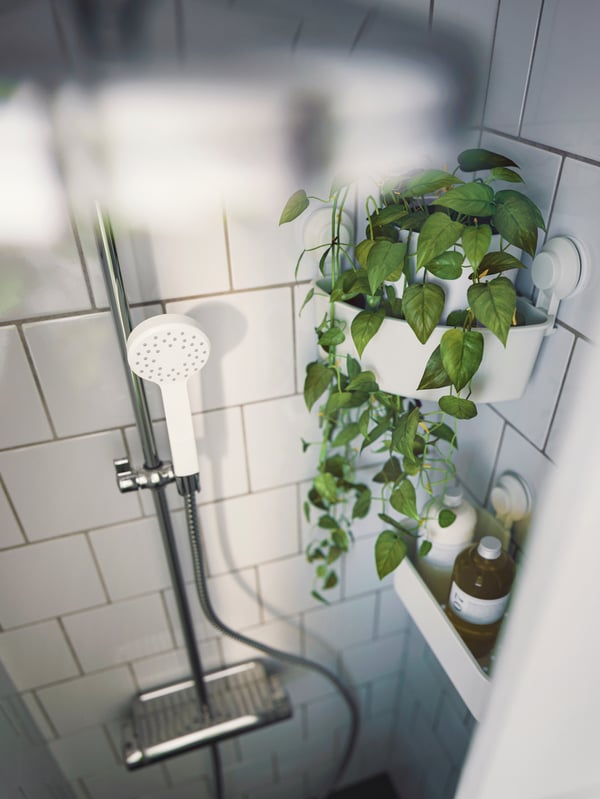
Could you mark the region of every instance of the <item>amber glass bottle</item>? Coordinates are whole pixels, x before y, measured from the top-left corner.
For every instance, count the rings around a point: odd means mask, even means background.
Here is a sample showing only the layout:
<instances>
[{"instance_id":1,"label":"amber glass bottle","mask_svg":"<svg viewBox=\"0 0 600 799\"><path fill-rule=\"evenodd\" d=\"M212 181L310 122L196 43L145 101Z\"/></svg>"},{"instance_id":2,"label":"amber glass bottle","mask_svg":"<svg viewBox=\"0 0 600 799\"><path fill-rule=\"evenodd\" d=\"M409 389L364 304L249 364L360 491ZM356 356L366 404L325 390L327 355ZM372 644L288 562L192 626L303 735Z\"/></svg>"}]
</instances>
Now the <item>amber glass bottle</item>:
<instances>
[{"instance_id":1,"label":"amber glass bottle","mask_svg":"<svg viewBox=\"0 0 600 799\"><path fill-rule=\"evenodd\" d=\"M453 571L452 582L445 612L475 657L481 659L487 656L493 649L508 602L509 596L515 573L515 564L510 556L503 552L500 540L492 536L485 536L478 544L474 544L462 552L456 559Z\"/></svg>"}]
</instances>

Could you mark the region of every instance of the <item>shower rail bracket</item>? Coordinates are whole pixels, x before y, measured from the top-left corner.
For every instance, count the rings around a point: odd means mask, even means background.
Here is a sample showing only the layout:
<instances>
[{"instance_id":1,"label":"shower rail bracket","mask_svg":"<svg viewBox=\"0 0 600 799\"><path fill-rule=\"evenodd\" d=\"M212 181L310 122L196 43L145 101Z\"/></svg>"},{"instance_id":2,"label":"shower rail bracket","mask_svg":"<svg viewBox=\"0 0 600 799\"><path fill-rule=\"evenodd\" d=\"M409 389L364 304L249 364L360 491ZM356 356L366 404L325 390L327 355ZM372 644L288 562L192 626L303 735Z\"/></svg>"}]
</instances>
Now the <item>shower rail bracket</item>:
<instances>
[{"instance_id":1,"label":"shower rail bracket","mask_svg":"<svg viewBox=\"0 0 600 799\"><path fill-rule=\"evenodd\" d=\"M138 469L132 469L131 465L128 458L120 458L113 461L115 469L118 488L121 493L126 493L143 489L152 489L160 487L175 481L175 475L171 462L162 462L154 468L142 467Z\"/></svg>"}]
</instances>

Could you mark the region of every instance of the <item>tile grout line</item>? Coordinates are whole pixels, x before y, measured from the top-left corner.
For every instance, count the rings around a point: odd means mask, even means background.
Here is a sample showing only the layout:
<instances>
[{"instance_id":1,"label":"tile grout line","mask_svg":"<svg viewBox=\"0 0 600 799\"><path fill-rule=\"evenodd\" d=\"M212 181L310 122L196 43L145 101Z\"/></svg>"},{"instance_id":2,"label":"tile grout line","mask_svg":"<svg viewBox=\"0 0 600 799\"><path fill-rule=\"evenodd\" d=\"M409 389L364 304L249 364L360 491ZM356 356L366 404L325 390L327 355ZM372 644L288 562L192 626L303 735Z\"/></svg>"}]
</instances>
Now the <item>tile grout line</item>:
<instances>
[{"instance_id":1,"label":"tile grout line","mask_svg":"<svg viewBox=\"0 0 600 799\"><path fill-rule=\"evenodd\" d=\"M524 120L525 110L529 94L533 67L539 36L544 9L545 0L541 0L540 7L532 44L529 60L527 67L525 85L521 105L519 110L518 131L519 138L521 136Z\"/></svg>"},{"instance_id":2,"label":"tile grout line","mask_svg":"<svg viewBox=\"0 0 600 799\"><path fill-rule=\"evenodd\" d=\"M531 139L496 128L484 125L482 129L482 133L489 133L514 141L518 142L542 151L557 154L569 159L594 166L600 166L599 160L541 142Z\"/></svg>"},{"instance_id":3,"label":"tile grout line","mask_svg":"<svg viewBox=\"0 0 600 799\"><path fill-rule=\"evenodd\" d=\"M56 620L69 650L79 671L79 675L73 675L73 677L79 676L80 677L85 675L85 671L78 656L75 648L71 640L61 617L57 617Z\"/></svg>"},{"instance_id":4,"label":"tile grout line","mask_svg":"<svg viewBox=\"0 0 600 799\"><path fill-rule=\"evenodd\" d=\"M3 547L0 552L15 548L20 548L30 543L29 539L26 532L25 527L22 522L8 490L3 477L0 472L0 488L4 493L8 504L13 514L18 527L23 537L24 541L12 547Z\"/></svg>"},{"instance_id":5,"label":"tile grout line","mask_svg":"<svg viewBox=\"0 0 600 799\"><path fill-rule=\"evenodd\" d=\"M229 286L229 293L234 293L235 291L234 286L233 271L231 252L231 248L230 233L227 212L224 204L222 202L221 206L223 229L226 257Z\"/></svg>"},{"instance_id":6,"label":"tile grout line","mask_svg":"<svg viewBox=\"0 0 600 799\"><path fill-rule=\"evenodd\" d=\"M559 388L551 417L549 421L546 433L541 450L543 454L549 457L546 452L546 447L547 447L552 433L555 420L561 401L564 389L571 367L577 343L577 338L575 338L572 343L572 344L566 366L563 373L561 383Z\"/></svg>"},{"instance_id":7,"label":"tile grout line","mask_svg":"<svg viewBox=\"0 0 600 799\"><path fill-rule=\"evenodd\" d=\"M51 440L56 440L58 436L49 408L45 395L42 388L41 380L36 369L33 357L31 352L23 329L21 324L17 324L16 327L27 362L29 366L34 383L41 403L47 418L48 424L53 437Z\"/></svg>"},{"instance_id":8,"label":"tile grout line","mask_svg":"<svg viewBox=\"0 0 600 799\"><path fill-rule=\"evenodd\" d=\"M479 121L480 137L483 130L486 113L492 74L492 70L495 48L496 50L496 41L500 12L501 0L497 0L496 12L495 14L492 38L492 44L489 59L487 66L487 80L482 105L481 115Z\"/></svg>"}]
</instances>

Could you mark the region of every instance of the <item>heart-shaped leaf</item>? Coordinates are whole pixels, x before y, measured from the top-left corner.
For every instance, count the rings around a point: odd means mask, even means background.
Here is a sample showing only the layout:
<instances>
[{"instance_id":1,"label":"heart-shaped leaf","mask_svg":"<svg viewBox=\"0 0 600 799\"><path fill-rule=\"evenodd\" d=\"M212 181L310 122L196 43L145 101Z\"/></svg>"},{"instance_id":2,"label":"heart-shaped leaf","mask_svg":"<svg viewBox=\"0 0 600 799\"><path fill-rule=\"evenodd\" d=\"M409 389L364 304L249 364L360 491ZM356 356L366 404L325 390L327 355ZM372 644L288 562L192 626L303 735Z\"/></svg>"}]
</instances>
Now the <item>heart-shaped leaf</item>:
<instances>
[{"instance_id":1,"label":"heart-shaped leaf","mask_svg":"<svg viewBox=\"0 0 600 799\"><path fill-rule=\"evenodd\" d=\"M463 230L463 225L451 219L447 214L441 212L431 214L426 220L422 226L417 244L417 270L454 245L460 237Z\"/></svg>"},{"instance_id":2,"label":"heart-shaped leaf","mask_svg":"<svg viewBox=\"0 0 600 799\"><path fill-rule=\"evenodd\" d=\"M492 220L499 233L511 244L524 250L533 257L535 253L538 236L538 227L545 229L543 220L539 211L535 205L521 193L513 190L505 190L496 193L496 208L493 215Z\"/></svg>"},{"instance_id":3,"label":"heart-shaped leaf","mask_svg":"<svg viewBox=\"0 0 600 799\"><path fill-rule=\"evenodd\" d=\"M380 309L376 311L360 311L351 323L351 335L359 355L362 356L364 350L368 343L378 331L384 319L385 315L384 310Z\"/></svg>"},{"instance_id":4,"label":"heart-shaped leaf","mask_svg":"<svg viewBox=\"0 0 600 799\"><path fill-rule=\"evenodd\" d=\"M380 483L394 483L402 477L403 473L400 463L397 457L394 456L389 459L385 463L379 472L376 473L373 478L373 482Z\"/></svg>"},{"instance_id":5,"label":"heart-shaped leaf","mask_svg":"<svg viewBox=\"0 0 600 799\"><path fill-rule=\"evenodd\" d=\"M449 509L445 508L440 511L438 515L438 522L440 527L444 528L448 527L453 524L456 519L456 514Z\"/></svg>"},{"instance_id":6,"label":"heart-shaped leaf","mask_svg":"<svg viewBox=\"0 0 600 799\"><path fill-rule=\"evenodd\" d=\"M286 203L283 210L279 221L279 225L290 222L299 216L309 205L309 201L305 191L303 190L299 190L293 193Z\"/></svg>"},{"instance_id":7,"label":"heart-shaped leaf","mask_svg":"<svg viewBox=\"0 0 600 799\"><path fill-rule=\"evenodd\" d=\"M419 390L430 389L435 389L450 386L452 381L444 368L441 357L440 348L438 345L433 351L429 358L417 389Z\"/></svg>"},{"instance_id":8,"label":"heart-shaped leaf","mask_svg":"<svg viewBox=\"0 0 600 799\"><path fill-rule=\"evenodd\" d=\"M381 240L374 242L374 246L369 250L366 267L369 281L370 293L374 294L384 281L399 269L401 271L404 264L404 259L406 251L406 244L402 242L393 242Z\"/></svg>"},{"instance_id":9,"label":"heart-shaped leaf","mask_svg":"<svg viewBox=\"0 0 600 799\"><path fill-rule=\"evenodd\" d=\"M404 293L402 302L405 318L420 342L424 344L440 321L444 309L445 299L445 292L440 286L430 283L425 284L415 284L407 287Z\"/></svg>"},{"instance_id":10,"label":"heart-shaped leaf","mask_svg":"<svg viewBox=\"0 0 600 799\"><path fill-rule=\"evenodd\" d=\"M405 456L412 459L414 455L415 440L421 416L420 411L418 407L407 413L403 414L398 421L398 423L392 434L392 447Z\"/></svg>"},{"instance_id":11,"label":"heart-shaped leaf","mask_svg":"<svg viewBox=\"0 0 600 799\"><path fill-rule=\"evenodd\" d=\"M353 506L352 513L352 518L364 518L367 516L370 509L371 501L371 492L369 488L364 486L359 492L356 500Z\"/></svg>"},{"instance_id":12,"label":"heart-shaped leaf","mask_svg":"<svg viewBox=\"0 0 600 799\"><path fill-rule=\"evenodd\" d=\"M496 167L491 169L490 173L491 179L514 183L520 183L524 182L522 177L515 171L506 167Z\"/></svg>"},{"instance_id":13,"label":"heart-shaped leaf","mask_svg":"<svg viewBox=\"0 0 600 799\"><path fill-rule=\"evenodd\" d=\"M447 395L440 398L438 403L441 410L446 413L458 419L469 419L474 418L477 414L477 406L470 400L451 395Z\"/></svg>"},{"instance_id":14,"label":"heart-shaped leaf","mask_svg":"<svg viewBox=\"0 0 600 799\"><path fill-rule=\"evenodd\" d=\"M408 480L403 480L390 496L390 503L397 512L405 516L418 520L419 517L416 504L416 493L413 484Z\"/></svg>"},{"instance_id":15,"label":"heart-shaped leaf","mask_svg":"<svg viewBox=\"0 0 600 799\"><path fill-rule=\"evenodd\" d=\"M373 392L378 391L379 388L374 375L373 371L363 371L354 377L348 384L346 388L347 391L360 391Z\"/></svg>"},{"instance_id":16,"label":"heart-shaped leaf","mask_svg":"<svg viewBox=\"0 0 600 799\"><path fill-rule=\"evenodd\" d=\"M323 347L341 344L345 339L345 334L339 327L333 326L321 334L318 339L318 344Z\"/></svg>"},{"instance_id":17,"label":"heart-shaped leaf","mask_svg":"<svg viewBox=\"0 0 600 799\"><path fill-rule=\"evenodd\" d=\"M337 484L335 478L329 473L324 473L316 476L314 480L314 487L320 496L329 502L335 503L337 500Z\"/></svg>"},{"instance_id":18,"label":"heart-shaped leaf","mask_svg":"<svg viewBox=\"0 0 600 799\"><path fill-rule=\"evenodd\" d=\"M467 183L450 190L435 200L435 205L449 208L460 214L477 217L481 216L486 217L491 216L494 211L494 192L487 184L473 182L475 183Z\"/></svg>"},{"instance_id":19,"label":"heart-shaped leaf","mask_svg":"<svg viewBox=\"0 0 600 799\"><path fill-rule=\"evenodd\" d=\"M448 187L465 182L455 175L441 170L431 169L433 170L426 170L408 181L400 195L402 197L422 197Z\"/></svg>"},{"instance_id":20,"label":"heart-shaped leaf","mask_svg":"<svg viewBox=\"0 0 600 799\"><path fill-rule=\"evenodd\" d=\"M360 431L358 423L349 423L343 427L331 442L333 447L344 446L349 443L360 434Z\"/></svg>"},{"instance_id":21,"label":"heart-shaped leaf","mask_svg":"<svg viewBox=\"0 0 600 799\"><path fill-rule=\"evenodd\" d=\"M467 172L474 172L480 170L492 169L498 167L519 167L516 163L510 159L504 156L482 148L466 149L458 155L458 163L462 171Z\"/></svg>"},{"instance_id":22,"label":"heart-shaped leaf","mask_svg":"<svg viewBox=\"0 0 600 799\"><path fill-rule=\"evenodd\" d=\"M505 252L491 252L486 254L479 265L477 272L479 277L484 277L490 275L496 274L516 268L526 269L524 264L517 258L509 253Z\"/></svg>"},{"instance_id":23,"label":"heart-shaped leaf","mask_svg":"<svg viewBox=\"0 0 600 799\"><path fill-rule=\"evenodd\" d=\"M317 361L308 364L306 368L306 375L304 385L304 398L308 409L310 410L314 404L326 390L331 382L335 373L332 369Z\"/></svg>"},{"instance_id":24,"label":"heart-shaped leaf","mask_svg":"<svg viewBox=\"0 0 600 799\"><path fill-rule=\"evenodd\" d=\"M457 391L461 390L471 379L479 367L483 356L484 342L482 334L477 331L467 331L456 328L444 332L440 342L440 353L443 366L450 378Z\"/></svg>"},{"instance_id":25,"label":"heart-shaped leaf","mask_svg":"<svg viewBox=\"0 0 600 799\"><path fill-rule=\"evenodd\" d=\"M516 305L516 293L512 282L504 277L498 277L491 281L470 286L467 293L469 303L477 319L497 336L504 346L506 341L515 311Z\"/></svg>"},{"instance_id":26,"label":"heart-shaped leaf","mask_svg":"<svg viewBox=\"0 0 600 799\"><path fill-rule=\"evenodd\" d=\"M363 268L366 268L369 253L372 248L376 243L374 239L364 239L356 246L355 251L355 255L358 262Z\"/></svg>"},{"instance_id":27,"label":"heart-shaped leaf","mask_svg":"<svg viewBox=\"0 0 600 799\"><path fill-rule=\"evenodd\" d=\"M491 243L492 233L490 226L485 224L472 227L465 227L461 239L465 254L470 264L476 269L485 255L488 251Z\"/></svg>"},{"instance_id":28,"label":"heart-shaped leaf","mask_svg":"<svg viewBox=\"0 0 600 799\"><path fill-rule=\"evenodd\" d=\"M423 267L437 277L448 280L452 280L460 278L463 274L462 265L464 258L461 252L451 250L441 254L428 263Z\"/></svg>"},{"instance_id":29,"label":"heart-shaped leaf","mask_svg":"<svg viewBox=\"0 0 600 799\"><path fill-rule=\"evenodd\" d=\"M405 217L407 217L410 212L402 205L391 205L381 209L370 217L371 223L375 226L380 226L389 224L402 222Z\"/></svg>"},{"instance_id":30,"label":"heart-shaped leaf","mask_svg":"<svg viewBox=\"0 0 600 799\"><path fill-rule=\"evenodd\" d=\"M396 531L386 530L381 533L378 537L375 546L375 559L377 574L381 580L387 575L395 570L407 554L408 548L406 543Z\"/></svg>"}]
</instances>

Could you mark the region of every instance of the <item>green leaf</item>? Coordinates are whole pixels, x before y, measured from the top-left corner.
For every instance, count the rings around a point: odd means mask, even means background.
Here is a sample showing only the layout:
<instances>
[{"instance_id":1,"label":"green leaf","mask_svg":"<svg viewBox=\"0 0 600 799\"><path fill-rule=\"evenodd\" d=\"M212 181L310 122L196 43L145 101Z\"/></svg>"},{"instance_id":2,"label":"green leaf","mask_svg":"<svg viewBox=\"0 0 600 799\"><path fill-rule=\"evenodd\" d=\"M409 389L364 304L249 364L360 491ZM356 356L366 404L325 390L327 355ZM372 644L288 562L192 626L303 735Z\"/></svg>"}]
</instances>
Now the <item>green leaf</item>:
<instances>
[{"instance_id":1,"label":"green leaf","mask_svg":"<svg viewBox=\"0 0 600 799\"><path fill-rule=\"evenodd\" d=\"M420 197L428 195L445 188L458 184L465 183L462 179L455 175L441 170L432 169L424 171L407 182L399 197Z\"/></svg>"},{"instance_id":2,"label":"green leaf","mask_svg":"<svg viewBox=\"0 0 600 799\"><path fill-rule=\"evenodd\" d=\"M323 589L330 589L334 587L338 584L338 578L335 572L329 571L323 584Z\"/></svg>"},{"instance_id":3,"label":"green leaf","mask_svg":"<svg viewBox=\"0 0 600 799\"><path fill-rule=\"evenodd\" d=\"M490 175L492 179L515 183L524 183L523 179L520 174L519 174L513 170L506 167L496 167L491 169Z\"/></svg>"},{"instance_id":4,"label":"green leaf","mask_svg":"<svg viewBox=\"0 0 600 799\"><path fill-rule=\"evenodd\" d=\"M477 414L477 407L472 401L462 398L448 395L444 396L439 399L439 407L447 414L459 419L467 419L474 418Z\"/></svg>"},{"instance_id":5,"label":"green leaf","mask_svg":"<svg viewBox=\"0 0 600 799\"><path fill-rule=\"evenodd\" d=\"M477 319L497 336L504 346L506 341L515 311L516 305L516 294L514 286L508 278L498 277L491 281L470 286L467 292L469 303Z\"/></svg>"},{"instance_id":6,"label":"green leaf","mask_svg":"<svg viewBox=\"0 0 600 799\"><path fill-rule=\"evenodd\" d=\"M438 256L428 263L423 267L439 278L450 280L459 279L463 273L462 265L464 258L462 252L450 250L445 252Z\"/></svg>"},{"instance_id":7,"label":"green leaf","mask_svg":"<svg viewBox=\"0 0 600 799\"><path fill-rule=\"evenodd\" d=\"M350 380L357 376L361 371L361 367L359 362L349 354L346 357L346 366L347 374Z\"/></svg>"},{"instance_id":8,"label":"green leaf","mask_svg":"<svg viewBox=\"0 0 600 799\"><path fill-rule=\"evenodd\" d=\"M328 265L327 261L330 255L332 249L331 245L325 249L320 258L318 267L321 274L325 276L326 269Z\"/></svg>"},{"instance_id":9,"label":"green leaf","mask_svg":"<svg viewBox=\"0 0 600 799\"><path fill-rule=\"evenodd\" d=\"M308 292L298 313L299 317L301 315L302 311L306 305L312 298L314 295L314 288L311 288Z\"/></svg>"},{"instance_id":10,"label":"green leaf","mask_svg":"<svg viewBox=\"0 0 600 799\"><path fill-rule=\"evenodd\" d=\"M410 534L409 530L392 517L387 514L383 513L379 513L378 517L387 524L389 524L397 530L403 533Z\"/></svg>"},{"instance_id":11,"label":"green leaf","mask_svg":"<svg viewBox=\"0 0 600 799\"><path fill-rule=\"evenodd\" d=\"M457 437L453 429L444 423L437 423L430 428L430 434L435 438L443 440L451 444L454 448L458 449Z\"/></svg>"},{"instance_id":12,"label":"green leaf","mask_svg":"<svg viewBox=\"0 0 600 799\"><path fill-rule=\"evenodd\" d=\"M359 424L353 422L344 426L332 441L332 446L337 447L344 446L349 443L360 434Z\"/></svg>"},{"instance_id":13,"label":"green leaf","mask_svg":"<svg viewBox=\"0 0 600 799\"><path fill-rule=\"evenodd\" d=\"M365 486L359 493L352 510L352 518L365 518L369 512L371 503L371 491Z\"/></svg>"},{"instance_id":14,"label":"green leaf","mask_svg":"<svg viewBox=\"0 0 600 799\"><path fill-rule=\"evenodd\" d=\"M468 317L470 312L466 310L459 310L453 311L447 316L446 321L447 326L463 327Z\"/></svg>"},{"instance_id":15,"label":"green leaf","mask_svg":"<svg viewBox=\"0 0 600 799\"><path fill-rule=\"evenodd\" d=\"M377 242L373 239L365 239L355 246L355 256L359 264L366 269L368 257L370 250L374 247Z\"/></svg>"},{"instance_id":16,"label":"green leaf","mask_svg":"<svg viewBox=\"0 0 600 799\"><path fill-rule=\"evenodd\" d=\"M368 429L370 418L370 410L366 409L359 418L358 423L360 432L363 437L366 437L368 434Z\"/></svg>"},{"instance_id":17,"label":"green leaf","mask_svg":"<svg viewBox=\"0 0 600 799\"><path fill-rule=\"evenodd\" d=\"M488 251L491 243L492 233L491 227L486 224L473 227L465 227L461 238L461 242L466 256L470 264L476 269L485 255Z\"/></svg>"},{"instance_id":18,"label":"green leaf","mask_svg":"<svg viewBox=\"0 0 600 799\"><path fill-rule=\"evenodd\" d=\"M444 528L448 527L453 524L456 519L456 514L449 509L445 508L446 509L442 509L438 515L438 522L440 527Z\"/></svg>"},{"instance_id":19,"label":"green leaf","mask_svg":"<svg viewBox=\"0 0 600 799\"><path fill-rule=\"evenodd\" d=\"M377 574L381 580L387 575L395 570L407 554L408 548L406 542L395 531L387 530L381 533L378 537L375 546L375 558Z\"/></svg>"},{"instance_id":20,"label":"green leaf","mask_svg":"<svg viewBox=\"0 0 600 799\"><path fill-rule=\"evenodd\" d=\"M302 450L304 454L307 450L310 446L310 442L305 441L302 437L301 439Z\"/></svg>"},{"instance_id":21,"label":"green leaf","mask_svg":"<svg viewBox=\"0 0 600 799\"><path fill-rule=\"evenodd\" d=\"M312 591L311 589L311 596L315 599L323 604L328 605L330 604L328 600L321 595L320 593L313 589Z\"/></svg>"},{"instance_id":22,"label":"green leaf","mask_svg":"<svg viewBox=\"0 0 600 799\"><path fill-rule=\"evenodd\" d=\"M376 214L374 214L370 217L371 221L374 226L381 226L401 222L404 218L408 216L410 212L402 205L391 205L379 210Z\"/></svg>"},{"instance_id":23,"label":"green leaf","mask_svg":"<svg viewBox=\"0 0 600 799\"><path fill-rule=\"evenodd\" d=\"M335 503L337 500L337 484L333 475L327 472L325 472L316 476L314 480L314 486L320 496L329 502Z\"/></svg>"},{"instance_id":24,"label":"green leaf","mask_svg":"<svg viewBox=\"0 0 600 799\"><path fill-rule=\"evenodd\" d=\"M537 244L538 234L537 227L545 229L541 214L535 205L522 194L513 190L506 190L496 193L496 207L492 220L499 233L511 244L524 250L533 257Z\"/></svg>"},{"instance_id":25,"label":"green leaf","mask_svg":"<svg viewBox=\"0 0 600 799\"><path fill-rule=\"evenodd\" d=\"M318 522L318 526L324 529L329 529L333 530L338 528L339 526L338 522L332 516L328 514L320 515Z\"/></svg>"},{"instance_id":26,"label":"green leaf","mask_svg":"<svg viewBox=\"0 0 600 799\"><path fill-rule=\"evenodd\" d=\"M354 377L347 385L346 390L351 391L361 390L360 391L374 392L379 390L373 371L363 371Z\"/></svg>"},{"instance_id":27,"label":"green leaf","mask_svg":"<svg viewBox=\"0 0 600 799\"><path fill-rule=\"evenodd\" d=\"M403 307L405 318L420 342L424 344L440 321L444 309L445 299L444 290L436 284L428 283L426 284L415 284L407 287L403 296Z\"/></svg>"},{"instance_id":28,"label":"green leaf","mask_svg":"<svg viewBox=\"0 0 600 799\"><path fill-rule=\"evenodd\" d=\"M334 392L330 394L323 412L327 415L330 415L340 409L351 405L353 401L353 395L349 392Z\"/></svg>"},{"instance_id":29,"label":"green leaf","mask_svg":"<svg viewBox=\"0 0 600 799\"><path fill-rule=\"evenodd\" d=\"M401 242L380 241L376 241L368 253L367 262L367 270L370 289L370 293L374 294L384 281L390 277L393 273L402 268L406 251L406 244Z\"/></svg>"},{"instance_id":30,"label":"green leaf","mask_svg":"<svg viewBox=\"0 0 600 799\"><path fill-rule=\"evenodd\" d=\"M398 423L392 434L392 446L402 454L409 458L414 458L415 439L421 418L420 408L416 407L409 412L402 415L398 421Z\"/></svg>"},{"instance_id":31,"label":"green leaf","mask_svg":"<svg viewBox=\"0 0 600 799\"><path fill-rule=\"evenodd\" d=\"M433 351L428 361L418 386L418 390L431 389L437 389L451 385L451 380L443 366L439 345Z\"/></svg>"},{"instance_id":32,"label":"green leaf","mask_svg":"<svg viewBox=\"0 0 600 799\"><path fill-rule=\"evenodd\" d=\"M428 540L423 540L419 548L419 552L418 553L419 557L425 557L429 552L432 548L432 542Z\"/></svg>"},{"instance_id":33,"label":"green leaf","mask_svg":"<svg viewBox=\"0 0 600 799\"><path fill-rule=\"evenodd\" d=\"M457 391L461 390L471 379L479 367L483 356L484 344L483 336L480 332L471 330L467 331L456 328L444 332L440 342L440 353L443 366L450 378Z\"/></svg>"},{"instance_id":34,"label":"green leaf","mask_svg":"<svg viewBox=\"0 0 600 799\"><path fill-rule=\"evenodd\" d=\"M333 531L331 535L332 539L337 547L344 551L347 551L349 547L349 540L348 535L344 529L338 527Z\"/></svg>"},{"instance_id":35,"label":"green leaf","mask_svg":"<svg viewBox=\"0 0 600 799\"><path fill-rule=\"evenodd\" d=\"M480 170L486 170L504 166L509 167L514 166L518 168L518 165L510 159L504 156L482 148L476 148L474 149L468 149L460 153L457 160L462 171L467 172L474 172Z\"/></svg>"},{"instance_id":36,"label":"green leaf","mask_svg":"<svg viewBox=\"0 0 600 799\"><path fill-rule=\"evenodd\" d=\"M309 205L309 201L305 191L303 190L298 190L289 198L284 207L279 221L279 225L290 222L299 216Z\"/></svg>"},{"instance_id":37,"label":"green leaf","mask_svg":"<svg viewBox=\"0 0 600 799\"><path fill-rule=\"evenodd\" d=\"M416 493L413 484L408 480L404 480L390 496L390 503L397 512L414 519L418 520L419 517L416 505Z\"/></svg>"},{"instance_id":38,"label":"green leaf","mask_svg":"<svg viewBox=\"0 0 600 799\"><path fill-rule=\"evenodd\" d=\"M435 200L435 205L445 207L455 211L459 214L476 217L481 216L486 217L491 216L494 212L494 192L488 185L481 183L474 182L472 183L467 183L450 190Z\"/></svg>"},{"instance_id":39,"label":"green leaf","mask_svg":"<svg viewBox=\"0 0 600 799\"><path fill-rule=\"evenodd\" d=\"M402 477L403 473L400 463L397 457L393 456L385 463L380 471L372 477L373 482L384 484L387 483L394 483Z\"/></svg>"},{"instance_id":40,"label":"green leaf","mask_svg":"<svg viewBox=\"0 0 600 799\"><path fill-rule=\"evenodd\" d=\"M323 347L341 344L345 339L345 335L339 327L333 326L320 335L318 339L318 344Z\"/></svg>"},{"instance_id":41,"label":"green leaf","mask_svg":"<svg viewBox=\"0 0 600 799\"><path fill-rule=\"evenodd\" d=\"M304 398L308 409L310 410L321 395L325 392L332 380L335 374L332 369L317 361L308 364L306 368L306 375L304 385Z\"/></svg>"},{"instance_id":42,"label":"green leaf","mask_svg":"<svg viewBox=\"0 0 600 799\"><path fill-rule=\"evenodd\" d=\"M307 522L310 522L310 504L308 501L304 501L303 506L304 515Z\"/></svg>"},{"instance_id":43,"label":"green leaf","mask_svg":"<svg viewBox=\"0 0 600 799\"><path fill-rule=\"evenodd\" d=\"M452 220L447 214L441 212L431 214L424 223L421 229L417 245L417 270L454 245L460 237L463 230L463 225Z\"/></svg>"},{"instance_id":44,"label":"green leaf","mask_svg":"<svg viewBox=\"0 0 600 799\"><path fill-rule=\"evenodd\" d=\"M380 309L376 311L360 311L351 323L351 335L360 357L368 343L378 331L384 319L385 315L384 310Z\"/></svg>"},{"instance_id":45,"label":"green leaf","mask_svg":"<svg viewBox=\"0 0 600 799\"><path fill-rule=\"evenodd\" d=\"M498 252L487 253L482 260L477 271L478 277L484 277L490 275L496 274L516 268L526 269L525 265L517 258L507 252Z\"/></svg>"}]
</instances>

